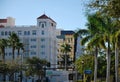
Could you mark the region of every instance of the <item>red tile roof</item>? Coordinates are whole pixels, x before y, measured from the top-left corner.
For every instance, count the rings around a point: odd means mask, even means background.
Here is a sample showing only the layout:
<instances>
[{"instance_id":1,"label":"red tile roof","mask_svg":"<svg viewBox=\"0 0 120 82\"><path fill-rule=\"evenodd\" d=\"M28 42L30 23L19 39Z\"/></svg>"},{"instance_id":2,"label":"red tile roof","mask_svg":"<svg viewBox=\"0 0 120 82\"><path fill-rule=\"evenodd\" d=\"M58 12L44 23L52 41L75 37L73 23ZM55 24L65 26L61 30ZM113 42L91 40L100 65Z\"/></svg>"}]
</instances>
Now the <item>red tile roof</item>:
<instances>
[{"instance_id":1,"label":"red tile roof","mask_svg":"<svg viewBox=\"0 0 120 82\"><path fill-rule=\"evenodd\" d=\"M54 20L47 16L47 15L44 14L37 18L38 19L49 19L55 23L56 23Z\"/></svg>"},{"instance_id":2,"label":"red tile roof","mask_svg":"<svg viewBox=\"0 0 120 82\"><path fill-rule=\"evenodd\" d=\"M0 19L0 23L7 23L7 19Z\"/></svg>"}]
</instances>

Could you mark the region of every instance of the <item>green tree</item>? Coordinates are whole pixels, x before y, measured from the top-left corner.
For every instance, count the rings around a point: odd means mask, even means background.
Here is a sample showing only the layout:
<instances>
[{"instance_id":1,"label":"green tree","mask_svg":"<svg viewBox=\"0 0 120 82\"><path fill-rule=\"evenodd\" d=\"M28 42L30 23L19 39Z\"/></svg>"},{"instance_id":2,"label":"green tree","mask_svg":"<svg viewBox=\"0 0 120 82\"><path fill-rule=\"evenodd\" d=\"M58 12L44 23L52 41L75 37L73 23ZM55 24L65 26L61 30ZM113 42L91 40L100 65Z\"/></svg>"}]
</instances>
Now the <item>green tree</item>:
<instances>
[{"instance_id":1,"label":"green tree","mask_svg":"<svg viewBox=\"0 0 120 82\"><path fill-rule=\"evenodd\" d=\"M115 48L113 48L115 52L115 76L116 82L120 81L119 80L118 75L118 67L119 59L118 61L119 55L119 50L120 46L119 48L120 42L119 44L120 38L119 40L120 36L120 30L118 28L117 32L116 30L114 34L113 34L111 39L113 43L113 47Z\"/></svg>"},{"instance_id":2,"label":"green tree","mask_svg":"<svg viewBox=\"0 0 120 82\"><path fill-rule=\"evenodd\" d=\"M91 77L91 80L94 74L93 70L94 72L94 58L93 54L84 54L80 56L75 62L76 69L77 69L80 74L81 72L81 75L83 75L85 70L92 70L92 74L88 75L86 75L86 79L87 77ZM85 78L84 77L84 79L85 79Z\"/></svg>"},{"instance_id":3,"label":"green tree","mask_svg":"<svg viewBox=\"0 0 120 82\"><path fill-rule=\"evenodd\" d=\"M61 50L63 53L64 56L65 54L65 70L67 70L67 55L71 55L69 54L68 54L71 50L71 46L68 44L64 44L62 45L61 46Z\"/></svg>"},{"instance_id":4,"label":"green tree","mask_svg":"<svg viewBox=\"0 0 120 82\"><path fill-rule=\"evenodd\" d=\"M26 74L26 76L30 76L37 75L39 76L39 80L43 80L42 79L42 78L45 74L45 70L44 67L48 65L46 64L50 63L46 61L47 60L36 58L38 57L31 57L33 58L29 58L26 60L27 68L25 72ZM41 79L40 78L41 76Z\"/></svg>"},{"instance_id":5,"label":"green tree","mask_svg":"<svg viewBox=\"0 0 120 82\"><path fill-rule=\"evenodd\" d=\"M8 45L7 44L7 40L5 39L0 39L0 54L1 52L3 62L5 63L5 49Z\"/></svg>"},{"instance_id":6,"label":"green tree","mask_svg":"<svg viewBox=\"0 0 120 82\"><path fill-rule=\"evenodd\" d=\"M120 0L93 0L88 4L90 8L91 10L92 8L92 12L94 8L96 10L103 14L107 14L106 15L111 17L114 18L118 19L119 23L120 22L119 17L120 19L120 13L119 15L120 11Z\"/></svg>"},{"instance_id":7,"label":"green tree","mask_svg":"<svg viewBox=\"0 0 120 82\"><path fill-rule=\"evenodd\" d=\"M2 65L4 68L5 71L6 68L5 61L5 49L8 45L7 44L7 40L5 39L0 39L0 53L2 56L3 65ZM3 74L3 80L4 82L6 77L5 76L6 72L4 71Z\"/></svg>"},{"instance_id":8,"label":"green tree","mask_svg":"<svg viewBox=\"0 0 120 82\"><path fill-rule=\"evenodd\" d=\"M15 50L17 46L17 42L19 42L19 38L16 33L12 32L14 33L11 33L9 37L8 36L9 46L13 47L12 48L12 56L14 62L15 56Z\"/></svg>"},{"instance_id":9,"label":"green tree","mask_svg":"<svg viewBox=\"0 0 120 82\"><path fill-rule=\"evenodd\" d=\"M24 51L24 47L23 43L22 43L18 41L16 47L16 48L18 51L18 58L20 54L20 49Z\"/></svg>"},{"instance_id":10,"label":"green tree","mask_svg":"<svg viewBox=\"0 0 120 82\"><path fill-rule=\"evenodd\" d=\"M98 63L97 59L98 53L98 49L102 48L100 47L105 48L105 45L103 39L102 41L103 34L101 33L102 31L101 30L102 20L98 14L96 13L97 14L88 15L88 18L87 29L82 29L77 32L76 35L80 35L84 37L82 39L81 42L82 46L83 45L87 44L87 48L90 49L94 50L95 63L94 76L94 82L96 82L97 78L97 64L98 66L97 62Z\"/></svg>"}]
</instances>

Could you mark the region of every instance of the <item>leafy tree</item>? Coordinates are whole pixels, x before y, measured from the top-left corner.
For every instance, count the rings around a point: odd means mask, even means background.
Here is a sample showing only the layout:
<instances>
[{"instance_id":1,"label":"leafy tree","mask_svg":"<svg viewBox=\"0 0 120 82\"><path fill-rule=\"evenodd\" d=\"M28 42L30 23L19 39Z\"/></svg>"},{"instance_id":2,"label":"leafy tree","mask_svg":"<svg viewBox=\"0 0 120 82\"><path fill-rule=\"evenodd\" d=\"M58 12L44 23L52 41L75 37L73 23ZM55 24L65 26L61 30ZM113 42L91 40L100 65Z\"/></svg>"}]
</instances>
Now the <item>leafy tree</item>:
<instances>
[{"instance_id":1,"label":"leafy tree","mask_svg":"<svg viewBox=\"0 0 120 82\"><path fill-rule=\"evenodd\" d=\"M19 38L16 33L12 32L14 33L10 34L9 38L8 36L9 46L13 47L12 48L12 56L14 62L15 56L15 50L17 46L17 42L19 42Z\"/></svg>"},{"instance_id":2,"label":"leafy tree","mask_svg":"<svg viewBox=\"0 0 120 82\"><path fill-rule=\"evenodd\" d=\"M4 63L5 61L5 47L7 47L7 40L5 39L0 39L0 54L2 55L2 59Z\"/></svg>"},{"instance_id":3,"label":"leafy tree","mask_svg":"<svg viewBox=\"0 0 120 82\"><path fill-rule=\"evenodd\" d=\"M97 59L98 53L98 49L103 48L105 48L104 40L102 40L103 35L102 32L101 28L102 30L101 26L103 22L102 23L102 18L100 18L100 16L96 13L97 14L88 15L88 18L87 29L80 29L76 34L76 35L80 35L83 36L82 41L81 39L81 44L84 45L86 44L87 48L93 51L94 51L95 62L94 77L94 82L96 82L97 78L97 64L98 66L97 62L98 64Z\"/></svg>"},{"instance_id":4,"label":"leafy tree","mask_svg":"<svg viewBox=\"0 0 120 82\"><path fill-rule=\"evenodd\" d=\"M63 53L64 56L65 54L65 70L67 70L67 57L69 56L66 56L71 54L67 54L71 51L71 46L68 44L64 44L62 45L61 46L61 50Z\"/></svg>"},{"instance_id":5,"label":"leafy tree","mask_svg":"<svg viewBox=\"0 0 120 82\"><path fill-rule=\"evenodd\" d=\"M18 51L18 58L20 54L20 50L21 48L24 52L24 47L23 43L22 43L18 41L16 47L16 48Z\"/></svg>"},{"instance_id":6,"label":"leafy tree","mask_svg":"<svg viewBox=\"0 0 120 82\"><path fill-rule=\"evenodd\" d=\"M26 60L27 68L25 72L26 74L26 76L31 76L38 75L39 77L39 81L41 76L41 79L45 74L45 68L43 67L48 66L46 65L50 62L45 61L47 60L36 58L38 57L31 57L33 58L29 58Z\"/></svg>"},{"instance_id":7,"label":"leafy tree","mask_svg":"<svg viewBox=\"0 0 120 82\"><path fill-rule=\"evenodd\" d=\"M4 66L5 62L5 49L8 45L7 44L7 40L5 39L0 39L0 53L2 56L3 65L1 66L3 66L5 71L6 68L5 64ZM3 75L3 81L5 81L5 75L6 73L4 70Z\"/></svg>"},{"instance_id":8,"label":"leafy tree","mask_svg":"<svg viewBox=\"0 0 120 82\"><path fill-rule=\"evenodd\" d=\"M91 54L83 54L83 56L82 54L78 60L77 59L75 63L76 69L77 69L80 74L81 72L81 75L83 75L85 70L92 70L92 74L86 76L90 76L92 78L94 74L93 70L94 72L94 56Z\"/></svg>"},{"instance_id":9,"label":"leafy tree","mask_svg":"<svg viewBox=\"0 0 120 82\"><path fill-rule=\"evenodd\" d=\"M65 65L65 55L60 55L61 60L59 61L58 62L58 63L61 67ZM72 60L70 60L70 56L68 55L66 55L66 58L67 66L70 66L72 62ZM67 68L68 70L68 67Z\"/></svg>"},{"instance_id":10,"label":"leafy tree","mask_svg":"<svg viewBox=\"0 0 120 82\"><path fill-rule=\"evenodd\" d=\"M89 7L92 9L95 9L102 13L106 14L111 17L119 19L120 17L120 13L119 15L120 11L120 0L93 0L89 3Z\"/></svg>"}]
</instances>

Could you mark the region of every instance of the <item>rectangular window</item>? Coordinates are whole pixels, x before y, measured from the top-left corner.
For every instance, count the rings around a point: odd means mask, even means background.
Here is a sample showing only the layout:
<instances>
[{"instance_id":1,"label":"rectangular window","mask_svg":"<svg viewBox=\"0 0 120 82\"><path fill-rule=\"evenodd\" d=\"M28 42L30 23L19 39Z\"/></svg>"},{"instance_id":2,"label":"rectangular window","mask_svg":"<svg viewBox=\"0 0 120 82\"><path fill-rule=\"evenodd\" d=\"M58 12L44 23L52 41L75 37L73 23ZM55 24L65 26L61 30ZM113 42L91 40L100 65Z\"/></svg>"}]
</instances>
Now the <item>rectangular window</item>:
<instances>
[{"instance_id":1,"label":"rectangular window","mask_svg":"<svg viewBox=\"0 0 120 82\"><path fill-rule=\"evenodd\" d=\"M45 48L45 45L41 45L41 48Z\"/></svg>"},{"instance_id":2,"label":"rectangular window","mask_svg":"<svg viewBox=\"0 0 120 82\"><path fill-rule=\"evenodd\" d=\"M5 31L5 35L7 35L7 31Z\"/></svg>"},{"instance_id":3,"label":"rectangular window","mask_svg":"<svg viewBox=\"0 0 120 82\"><path fill-rule=\"evenodd\" d=\"M44 42L46 40L43 38L41 38L41 42Z\"/></svg>"},{"instance_id":4,"label":"rectangular window","mask_svg":"<svg viewBox=\"0 0 120 82\"><path fill-rule=\"evenodd\" d=\"M30 35L30 31L29 32L28 30L27 35Z\"/></svg>"},{"instance_id":5,"label":"rectangular window","mask_svg":"<svg viewBox=\"0 0 120 82\"><path fill-rule=\"evenodd\" d=\"M36 38L32 38L31 41L34 42L36 41Z\"/></svg>"},{"instance_id":6,"label":"rectangular window","mask_svg":"<svg viewBox=\"0 0 120 82\"><path fill-rule=\"evenodd\" d=\"M31 48L36 48L36 45L32 45Z\"/></svg>"},{"instance_id":7,"label":"rectangular window","mask_svg":"<svg viewBox=\"0 0 120 82\"><path fill-rule=\"evenodd\" d=\"M36 33L37 35L36 30L32 30L32 35L36 35Z\"/></svg>"},{"instance_id":8,"label":"rectangular window","mask_svg":"<svg viewBox=\"0 0 120 82\"><path fill-rule=\"evenodd\" d=\"M44 31L42 30L41 34L44 35Z\"/></svg>"},{"instance_id":9,"label":"rectangular window","mask_svg":"<svg viewBox=\"0 0 120 82\"><path fill-rule=\"evenodd\" d=\"M36 55L36 52L31 52L31 55Z\"/></svg>"},{"instance_id":10,"label":"rectangular window","mask_svg":"<svg viewBox=\"0 0 120 82\"><path fill-rule=\"evenodd\" d=\"M41 52L41 55L45 55L45 52Z\"/></svg>"},{"instance_id":11,"label":"rectangular window","mask_svg":"<svg viewBox=\"0 0 120 82\"><path fill-rule=\"evenodd\" d=\"M4 35L4 32L2 30L1 35Z\"/></svg>"},{"instance_id":12,"label":"rectangular window","mask_svg":"<svg viewBox=\"0 0 120 82\"><path fill-rule=\"evenodd\" d=\"M18 31L18 35L22 35L22 31Z\"/></svg>"},{"instance_id":13,"label":"rectangular window","mask_svg":"<svg viewBox=\"0 0 120 82\"><path fill-rule=\"evenodd\" d=\"M24 31L24 35L27 35L27 31Z\"/></svg>"}]
</instances>

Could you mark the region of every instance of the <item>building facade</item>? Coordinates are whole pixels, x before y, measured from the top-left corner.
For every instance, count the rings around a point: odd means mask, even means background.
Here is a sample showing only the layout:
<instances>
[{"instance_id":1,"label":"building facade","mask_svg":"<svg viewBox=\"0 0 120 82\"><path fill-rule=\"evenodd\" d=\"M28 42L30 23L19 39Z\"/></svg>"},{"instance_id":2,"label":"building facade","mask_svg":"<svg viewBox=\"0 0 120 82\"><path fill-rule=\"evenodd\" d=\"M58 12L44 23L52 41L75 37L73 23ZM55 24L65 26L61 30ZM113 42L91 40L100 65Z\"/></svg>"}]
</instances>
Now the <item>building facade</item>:
<instances>
[{"instance_id":1,"label":"building facade","mask_svg":"<svg viewBox=\"0 0 120 82\"><path fill-rule=\"evenodd\" d=\"M63 30L58 30L57 33L57 48L58 62L58 63L61 68L60 62L63 61L63 58L60 57L65 54L62 52L62 50L61 46L65 44L69 44L71 48L71 51L68 53L69 57L69 61L71 61L71 65L73 61L74 63L75 55L75 44L74 31L69 30L71 31L65 30L67 31ZM64 65L63 66L64 68Z\"/></svg>"},{"instance_id":2,"label":"building facade","mask_svg":"<svg viewBox=\"0 0 120 82\"><path fill-rule=\"evenodd\" d=\"M12 32L16 33L19 36L20 40L24 45L25 50L23 53L21 49L21 56L23 56L23 60L24 59L28 57L33 57L33 56L43 59L45 59L51 63L51 66L53 66L57 64L57 56L56 39L56 32L55 34L56 28L56 22L49 17L44 14L42 15L41 16L37 18L37 25L35 26L16 26L12 24L14 23L12 23L9 25L6 24L9 22L5 21L8 19L0 19L0 27L1 25L0 32L0 38L5 38L7 39ZM10 48L6 48L5 56L6 60L8 60L12 59L12 50ZM17 50L15 53L15 57L17 57ZM12 22L14 22L13 20Z\"/></svg>"}]
</instances>

